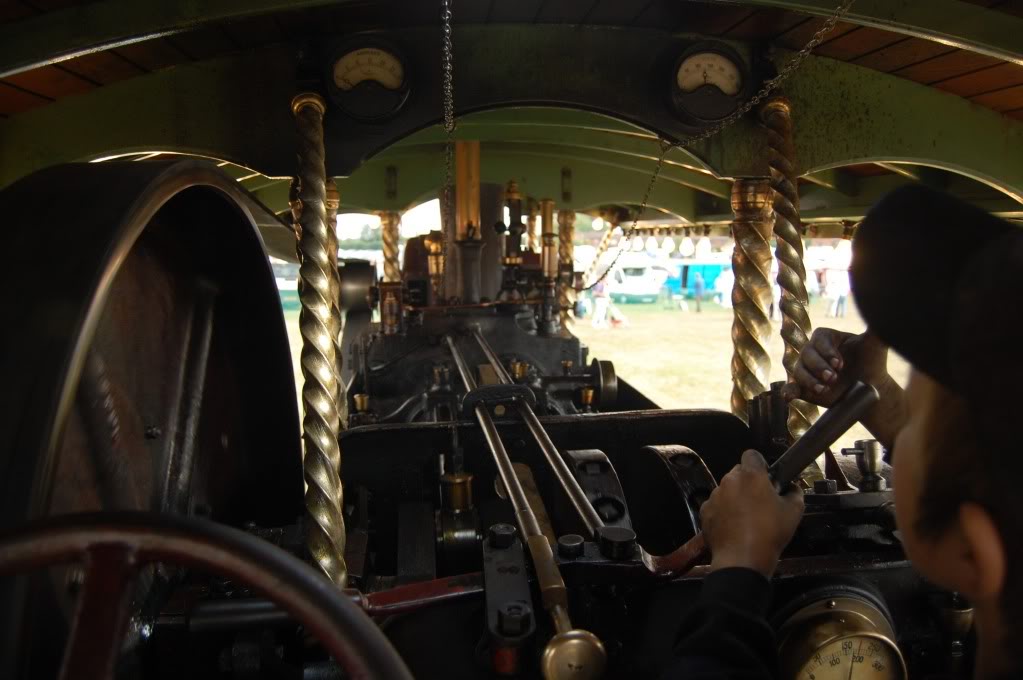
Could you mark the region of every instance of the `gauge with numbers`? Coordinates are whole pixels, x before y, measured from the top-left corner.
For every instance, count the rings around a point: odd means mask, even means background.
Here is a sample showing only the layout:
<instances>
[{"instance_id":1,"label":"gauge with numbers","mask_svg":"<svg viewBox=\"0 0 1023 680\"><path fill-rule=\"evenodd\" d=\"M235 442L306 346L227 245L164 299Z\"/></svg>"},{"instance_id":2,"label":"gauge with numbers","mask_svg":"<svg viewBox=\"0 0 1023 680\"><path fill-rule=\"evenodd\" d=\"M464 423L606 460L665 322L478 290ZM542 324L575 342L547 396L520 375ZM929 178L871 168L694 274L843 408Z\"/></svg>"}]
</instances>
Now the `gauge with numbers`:
<instances>
[{"instance_id":1,"label":"gauge with numbers","mask_svg":"<svg viewBox=\"0 0 1023 680\"><path fill-rule=\"evenodd\" d=\"M365 121L377 121L385 119L397 113L407 100L410 91L405 59L397 47L377 37L367 37L344 43L334 50L327 66L326 81L327 90L332 100L350 117Z\"/></svg>"},{"instance_id":2,"label":"gauge with numbers","mask_svg":"<svg viewBox=\"0 0 1023 680\"><path fill-rule=\"evenodd\" d=\"M694 122L703 123L719 121L734 113L748 97L752 77L749 68L738 52L725 43L705 42L690 46L675 60L670 87L670 101L676 115Z\"/></svg>"},{"instance_id":3,"label":"gauge with numbers","mask_svg":"<svg viewBox=\"0 0 1023 680\"><path fill-rule=\"evenodd\" d=\"M779 632L782 678L794 680L906 680L907 672L903 657L895 641L893 628L887 614L876 604L863 597L843 593L838 597L823 597L798 610L782 624Z\"/></svg>"}]
</instances>

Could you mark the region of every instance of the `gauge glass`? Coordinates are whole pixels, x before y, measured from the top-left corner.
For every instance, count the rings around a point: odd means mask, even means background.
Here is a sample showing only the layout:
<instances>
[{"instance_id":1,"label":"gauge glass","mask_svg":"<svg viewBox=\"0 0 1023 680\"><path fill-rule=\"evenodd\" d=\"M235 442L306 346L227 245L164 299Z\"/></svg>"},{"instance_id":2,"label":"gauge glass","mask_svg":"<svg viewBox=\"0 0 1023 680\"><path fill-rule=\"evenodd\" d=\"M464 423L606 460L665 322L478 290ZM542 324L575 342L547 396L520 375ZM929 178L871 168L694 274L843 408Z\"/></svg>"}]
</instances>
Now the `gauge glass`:
<instances>
[{"instance_id":1,"label":"gauge glass","mask_svg":"<svg viewBox=\"0 0 1023 680\"><path fill-rule=\"evenodd\" d=\"M800 680L904 680L904 676L902 663L887 641L879 637L868 635L854 635L838 639L818 649L814 656L800 669L796 677Z\"/></svg>"},{"instance_id":2,"label":"gauge glass","mask_svg":"<svg viewBox=\"0 0 1023 680\"><path fill-rule=\"evenodd\" d=\"M738 94L742 86L742 79L738 66L731 60L725 56L716 52L701 52L686 58L678 68L677 77L677 86L684 92L691 92L705 85L713 85L727 95L734 96Z\"/></svg>"},{"instance_id":3,"label":"gauge glass","mask_svg":"<svg viewBox=\"0 0 1023 680\"><path fill-rule=\"evenodd\" d=\"M363 81L375 81L388 90L398 90L404 81L404 71L401 62L393 53L377 48L363 48L345 54L335 63L333 71L334 83L340 90L349 91Z\"/></svg>"}]
</instances>

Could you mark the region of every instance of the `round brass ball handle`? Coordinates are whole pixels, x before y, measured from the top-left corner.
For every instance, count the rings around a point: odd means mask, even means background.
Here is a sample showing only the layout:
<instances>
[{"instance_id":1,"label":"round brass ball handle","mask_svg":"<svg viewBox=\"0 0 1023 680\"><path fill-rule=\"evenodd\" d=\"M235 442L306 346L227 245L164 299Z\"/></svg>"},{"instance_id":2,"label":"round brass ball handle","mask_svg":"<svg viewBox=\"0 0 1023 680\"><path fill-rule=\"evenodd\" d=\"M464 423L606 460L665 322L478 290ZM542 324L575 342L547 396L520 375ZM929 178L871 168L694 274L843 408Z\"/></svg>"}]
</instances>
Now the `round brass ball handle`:
<instances>
[{"instance_id":1,"label":"round brass ball handle","mask_svg":"<svg viewBox=\"0 0 1023 680\"><path fill-rule=\"evenodd\" d=\"M258 591L284 609L313 634L351 678L412 679L412 675L390 643L370 619L319 572L283 550L243 531L212 522L187 517L131 512L69 515L44 519L0 534L0 577L59 564L80 563L86 575L76 605L60 673L61 679L105 680L112 676L126 626L134 582L142 566L157 562L195 567L229 577Z\"/></svg>"}]
</instances>

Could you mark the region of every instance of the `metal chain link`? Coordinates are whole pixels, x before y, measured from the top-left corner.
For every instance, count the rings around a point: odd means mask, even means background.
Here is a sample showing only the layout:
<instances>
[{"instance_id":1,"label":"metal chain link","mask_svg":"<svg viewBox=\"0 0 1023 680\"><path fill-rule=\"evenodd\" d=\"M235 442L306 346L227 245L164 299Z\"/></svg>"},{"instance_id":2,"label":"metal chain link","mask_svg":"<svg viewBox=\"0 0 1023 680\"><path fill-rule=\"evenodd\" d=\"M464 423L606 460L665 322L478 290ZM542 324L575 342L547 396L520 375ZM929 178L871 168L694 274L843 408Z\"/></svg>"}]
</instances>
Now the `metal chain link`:
<instances>
[{"instance_id":1,"label":"metal chain link","mask_svg":"<svg viewBox=\"0 0 1023 680\"><path fill-rule=\"evenodd\" d=\"M443 203L444 217L449 227L445 232L446 234L455 231L454 190L453 180L454 168L454 133L456 124L454 106L453 63L452 19L451 0L442 0L442 85L443 107L443 124L446 134L444 169L445 175L443 193ZM449 245L445 238L445 248Z\"/></svg>"},{"instance_id":2,"label":"metal chain link","mask_svg":"<svg viewBox=\"0 0 1023 680\"><path fill-rule=\"evenodd\" d=\"M776 89L796 71L815 48L819 46L825 37L850 10L856 0L843 0L834 13L833 12L801 50L778 71L777 75L765 81L762 87L754 96L723 120L697 134L676 142L672 142L659 138L658 142L661 148L655 167L631 226L622 236L619 243L623 243L632 237L637 230L640 217L646 209L651 194L664 164L667 155L673 148L685 148L716 135L741 119ZM598 278L580 290L588 291L604 280L614 267L624 250L620 247L611 263Z\"/></svg>"}]
</instances>

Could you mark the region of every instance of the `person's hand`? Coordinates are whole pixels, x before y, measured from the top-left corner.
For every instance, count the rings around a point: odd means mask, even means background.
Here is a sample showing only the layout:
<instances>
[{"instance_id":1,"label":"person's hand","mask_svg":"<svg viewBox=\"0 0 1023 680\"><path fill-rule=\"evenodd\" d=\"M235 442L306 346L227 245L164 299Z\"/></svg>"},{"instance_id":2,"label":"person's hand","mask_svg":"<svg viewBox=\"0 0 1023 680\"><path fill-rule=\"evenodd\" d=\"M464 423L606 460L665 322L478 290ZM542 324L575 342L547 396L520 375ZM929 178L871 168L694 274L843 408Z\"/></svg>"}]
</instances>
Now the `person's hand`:
<instances>
[{"instance_id":1,"label":"person's hand","mask_svg":"<svg viewBox=\"0 0 1023 680\"><path fill-rule=\"evenodd\" d=\"M802 516L804 504L802 491L794 486L784 495L778 494L769 478L767 464L759 452L748 450L742 455L742 462L722 478L721 482L700 509L702 529L712 558L711 569L716 570L731 567L745 567L759 572L768 578L773 574L782 551L792 538Z\"/></svg>"},{"instance_id":2,"label":"person's hand","mask_svg":"<svg viewBox=\"0 0 1023 680\"><path fill-rule=\"evenodd\" d=\"M802 350L794 371L794 382L787 384L782 393L786 400L801 399L823 407L830 407L848 388L853 382L858 380L879 388L890 379L887 369L888 348L875 336L868 331L860 335L856 335L827 328L817 328Z\"/></svg>"}]
</instances>

